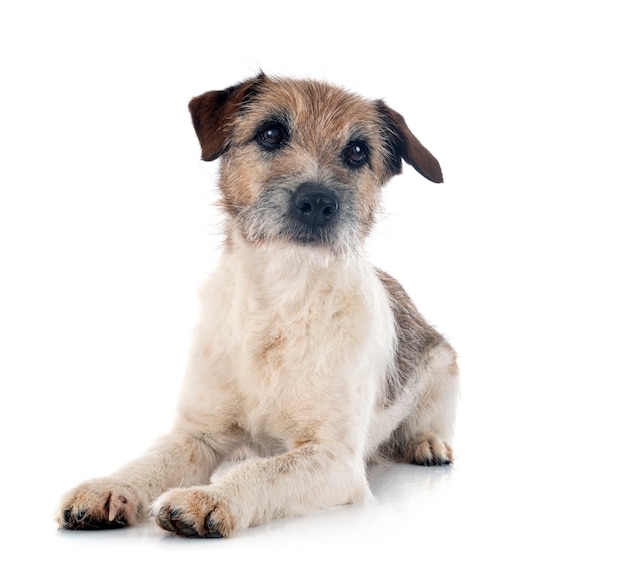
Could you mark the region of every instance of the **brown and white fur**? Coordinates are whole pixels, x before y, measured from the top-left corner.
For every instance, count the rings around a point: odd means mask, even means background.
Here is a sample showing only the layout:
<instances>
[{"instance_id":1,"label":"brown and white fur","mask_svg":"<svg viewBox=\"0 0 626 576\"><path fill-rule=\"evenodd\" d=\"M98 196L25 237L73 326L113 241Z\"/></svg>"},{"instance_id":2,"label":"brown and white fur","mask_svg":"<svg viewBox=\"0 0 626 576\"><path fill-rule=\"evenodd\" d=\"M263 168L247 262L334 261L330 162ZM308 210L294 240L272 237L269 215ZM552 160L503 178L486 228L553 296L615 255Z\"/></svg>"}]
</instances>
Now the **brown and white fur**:
<instances>
[{"instance_id":1,"label":"brown and white fur","mask_svg":"<svg viewBox=\"0 0 626 576\"><path fill-rule=\"evenodd\" d=\"M369 494L365 466L374 456L397 457L419 465L444 465L453 462L450 442L456 404L458 374L455 352L442 336L424 321L397 280L370 265L362 247L378 213L381 187L401 169L402 159L434 183L443 181L438 162L411 133L402 116L380 101L370 101L322 82L272 78L262 74L225 90L208 92L190 101L190 111L205 161L220 158L221 205L226 216L226 238L220 263L201 293L201 312L174 427L152 450L109 477L86 482L67 494L57 514L59 525L71 529L112 528L135 524L149 512L163 529L186 536L227 537L244 528L276 518L303 514L324 507L359 501ZM255 450L258 456L244 460L211 483L214 470L244 446Z\"/></svg>"}]
</instances>

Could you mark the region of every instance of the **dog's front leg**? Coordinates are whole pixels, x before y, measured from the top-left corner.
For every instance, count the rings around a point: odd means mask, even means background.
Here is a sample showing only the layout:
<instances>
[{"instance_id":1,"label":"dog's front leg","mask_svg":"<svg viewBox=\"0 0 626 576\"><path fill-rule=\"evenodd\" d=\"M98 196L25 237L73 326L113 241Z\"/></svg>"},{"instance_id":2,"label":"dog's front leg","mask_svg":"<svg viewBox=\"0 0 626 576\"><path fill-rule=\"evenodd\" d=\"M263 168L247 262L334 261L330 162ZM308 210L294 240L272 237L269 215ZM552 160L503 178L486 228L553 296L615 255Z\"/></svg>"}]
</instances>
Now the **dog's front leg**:
<instances>
[{"instance_id":1,"label":"dog's front leg","mask_svg":"<svg viewBox=\"0 0 626 576\"><path fill-rule=\"evenodd\" d=\"M186 536L207 537L228 537L240 529L259 524L270 519L300 515L316 509L362 500L369 492L362 458L354 452L336 446L332 448L318 443L308 443L285 453L272 457L245 461L210 486L171 490L156 500L152 507L157 523L166 530Z\"/></svg>"},{"instance_id":2,"label":"dog's front leg","mask_svg":"<svg viewBox=\"0 0 626 576\"><path fill-rule=\"evenodd\" d=\"M71 491L64 497L57 515L57 522L63 527L71 529L90 529L115 528L136 524L147 510L151 500L173 486L187 486L208 481L212 472L222 460L220 453L204 441L184 432L176 431L165 437L146 455L129 463L112 476L93 480L83 483Z\"/></svg>"}]
</instances>

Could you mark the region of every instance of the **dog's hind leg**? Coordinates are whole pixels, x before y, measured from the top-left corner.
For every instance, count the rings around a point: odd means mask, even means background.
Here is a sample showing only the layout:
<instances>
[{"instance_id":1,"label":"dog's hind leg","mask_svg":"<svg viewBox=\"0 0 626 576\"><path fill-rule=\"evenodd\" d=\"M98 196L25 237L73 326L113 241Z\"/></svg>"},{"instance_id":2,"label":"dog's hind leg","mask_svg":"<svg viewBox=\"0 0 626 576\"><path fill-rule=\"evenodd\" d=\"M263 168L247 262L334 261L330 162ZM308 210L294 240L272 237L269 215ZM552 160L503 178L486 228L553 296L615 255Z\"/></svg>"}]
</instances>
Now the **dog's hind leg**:
<instances>
[{"instance_id":1,"label":"dog's hind leg","mask_svg":"<svg viewBox=\"0 0 626 576\"><path fill-rule=\"evenodd\" d=\"M428 466L451 464L453 460L453 452L451 444L458 392L458 370L455 352L447 342L443 341L431 351L432 355L424 371L420 376L415 395L415 407L394 433L394 443L404 460L411 463Z\"/></svg>"},{"instance_id":2,"label":"dog's hind leg","mask_svg":"<svg viewBox=\"0 0 626 576\"><path fill-rule=\"evenodd\" d=\"M448 343L421 315L403 288L393 277L378 269L378 276L387 291L395 322L395 361L388 375L385 405L400 409L404 415L390 439L381 446L380 453L403 457L406 461L422 465L437 465L448 464L453 461L453 453L450 445L458 395L458 370L455 351Z\"/></svg>"}]
</instances>

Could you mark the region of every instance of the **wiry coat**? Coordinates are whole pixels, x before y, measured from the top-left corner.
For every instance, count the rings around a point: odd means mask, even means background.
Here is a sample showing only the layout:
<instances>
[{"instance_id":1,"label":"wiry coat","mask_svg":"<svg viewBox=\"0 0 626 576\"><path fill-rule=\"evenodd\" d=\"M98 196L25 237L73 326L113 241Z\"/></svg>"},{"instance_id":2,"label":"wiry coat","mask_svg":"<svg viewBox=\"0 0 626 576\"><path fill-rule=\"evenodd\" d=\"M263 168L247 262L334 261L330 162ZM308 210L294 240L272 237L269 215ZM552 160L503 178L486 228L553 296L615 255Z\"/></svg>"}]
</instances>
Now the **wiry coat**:
<instances>
[{"instance_id":1,"label":"wiry coat","mask_svg":"<svg viewBox=\"0 0 626 576\"><path fill-rule=\"evenodd\" d=\"M201 311L173 430L146 455L128 464L111 477L85 483L68 494L60 507L59 524L68 528L105 528L135 523L149 509L160 526L175 533L196 536L230 536L237 530L274 518L306 513L314 509L361 500L368 492L364 466L376 454L426 465L448 464L453 460L450 446L457 392L457 364L452 346L422 318L398 281L369 264L362 245L376 219L382 186L401 169L402 158L433 182L443 181L437 161L410 132L403 118L381 101L370 101L324 83L259 76L226 90L205 93L189 104L205 161L221 158L220 201L226 216L226 238L221 261L201 292ZM210 485L215 469L245 445L259 456L245 459Z\"/></svg>"}]
</instances>

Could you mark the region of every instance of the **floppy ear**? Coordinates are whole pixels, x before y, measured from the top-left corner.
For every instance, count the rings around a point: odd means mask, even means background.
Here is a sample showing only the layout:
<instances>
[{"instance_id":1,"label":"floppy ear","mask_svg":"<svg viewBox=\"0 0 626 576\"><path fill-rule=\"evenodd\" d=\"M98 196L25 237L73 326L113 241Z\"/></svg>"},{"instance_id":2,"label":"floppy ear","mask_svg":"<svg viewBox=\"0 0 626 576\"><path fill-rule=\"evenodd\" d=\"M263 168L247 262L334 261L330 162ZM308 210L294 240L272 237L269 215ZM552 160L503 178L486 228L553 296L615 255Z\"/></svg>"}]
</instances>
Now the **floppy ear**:
<instances>
[{"instance_id":1,"label":"floppy ear","mask_svg":"<svg viewBox=\"0 0 626 576\"><path fill-rule=\"evenodd\" d=\"M383 102L379 100L378 104L380 113L388 132L387 136L392 149L392 157L389 164L392 175L399 174L401 170L401 159L403 159L424 177L436 183L443 183L443 178L439 162L420 142L409 129L402 115L390 108Z\"/></svg>"},{"instance_id":2,"label":"floppy ear","mask_svg":"<svg viewBox=\"0 0 626 576\"><path fill-rule=\"evenodd\" d=\"M202 160L207 161L215 160L228 148L233 118L237 115L244 103L250 99L266 78L262 72L260 75L224 90L210 91L194 98L188 103L195 131L201 145Z\"/></svg>"}]
</instances>

